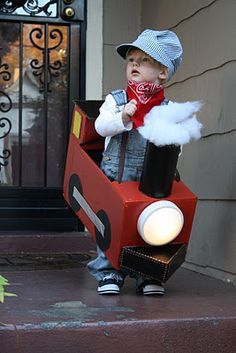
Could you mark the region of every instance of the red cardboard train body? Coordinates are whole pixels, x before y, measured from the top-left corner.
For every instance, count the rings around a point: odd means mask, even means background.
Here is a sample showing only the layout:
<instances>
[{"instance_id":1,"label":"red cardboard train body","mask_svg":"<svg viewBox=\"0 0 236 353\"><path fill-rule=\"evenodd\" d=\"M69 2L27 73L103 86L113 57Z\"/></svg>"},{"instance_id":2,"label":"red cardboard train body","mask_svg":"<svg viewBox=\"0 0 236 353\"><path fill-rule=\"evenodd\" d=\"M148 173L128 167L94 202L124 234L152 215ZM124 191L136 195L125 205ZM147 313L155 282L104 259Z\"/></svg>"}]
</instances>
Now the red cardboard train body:
<instances>
[{"instance_id":1,"label":"red cardboard train body","mask_svg":"<svg viewBox=\"0 0 236 353\"><path fill-rule=\"evenodd\" d=\"M145 243L137 231L137 221L140 214L147 206L157 201L157 198L149 197L139 190L139 183L130 181L119 183L115 181L111 182L103 173L99 167L105 140L94 131L94 120L98 114L98 110L103 101L77 101L74 108L66 164L63 193L66 200L98 245L105 253L107 257L115 268L121 268L131 272L138 272L151 278L156 278L164 282L168 279L183 262L185 257L187 245L189 241L194 215L197 200L195 195L190 191L182 181L173 182L171 194L163 200L171 201L180 208L184 216L184 225L179 235L169 244L161 246L151 246Z\"/></svg>"}]
</instances>

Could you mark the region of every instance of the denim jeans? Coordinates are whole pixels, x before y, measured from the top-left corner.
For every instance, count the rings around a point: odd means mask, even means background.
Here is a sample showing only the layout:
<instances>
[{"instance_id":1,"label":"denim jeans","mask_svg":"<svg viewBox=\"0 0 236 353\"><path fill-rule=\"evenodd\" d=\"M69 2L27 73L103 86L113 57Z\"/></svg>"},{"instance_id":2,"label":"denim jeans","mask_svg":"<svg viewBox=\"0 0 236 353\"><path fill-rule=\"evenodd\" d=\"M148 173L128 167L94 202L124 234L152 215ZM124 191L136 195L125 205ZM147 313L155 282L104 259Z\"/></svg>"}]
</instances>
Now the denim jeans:
<instances>
[{"instance_id":1,"label":"denim jeans","mask_svg":"<svg viewBox=\"0 0 236 353\"><path fill-rule=\"evenodd\" d=\"M114 269L112 265L105 255L97 245L97 256L94 260L90 261L87 265L87 267L90 273L97 281L98 282L102 280L106 277L108 277L114 279L118 282L118 283L121 288L124 283L125 278L128 274L123 271ZM140 275L133 273L129 273L130 277L135 279L136 281L136 288L140 287L140 285L148 278L145 278Z\"/></svg>"},{"instance_id":2,"label":"denim jeans","mask_svg":"<svg viewBox=\"0 0 236 353\"><path fill-rule=\"evenodd\" d=\"M98 282L103 279L107 276L112 274L111 278L113 278L122 285L124 281L125 277L125 274L121 271L114 269L112 265L105 255L101 249L97 246L97 257L93 260L88 263L87 267L91 275L93 275Z\"/></svg>"}]
</instances>

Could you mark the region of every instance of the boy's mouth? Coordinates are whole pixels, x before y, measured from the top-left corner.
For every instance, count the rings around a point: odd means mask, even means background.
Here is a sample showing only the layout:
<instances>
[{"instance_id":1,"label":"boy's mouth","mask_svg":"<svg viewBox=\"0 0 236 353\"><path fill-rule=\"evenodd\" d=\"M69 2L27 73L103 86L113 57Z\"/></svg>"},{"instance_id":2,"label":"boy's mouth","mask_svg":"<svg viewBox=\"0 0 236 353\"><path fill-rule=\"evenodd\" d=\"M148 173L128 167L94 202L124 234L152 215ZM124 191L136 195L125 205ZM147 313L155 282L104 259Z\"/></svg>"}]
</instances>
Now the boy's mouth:
<instances>
[{"instance_id":1,"label":"boy's mouth","mask_svg":"<svg viewBox=\"0 0 236 353\"><path fill-rule=\"evenodd\" d=\"M139 74L139 71L135 69L134 68L131 72L131 74Z\"/></svg>"}]
</instances>

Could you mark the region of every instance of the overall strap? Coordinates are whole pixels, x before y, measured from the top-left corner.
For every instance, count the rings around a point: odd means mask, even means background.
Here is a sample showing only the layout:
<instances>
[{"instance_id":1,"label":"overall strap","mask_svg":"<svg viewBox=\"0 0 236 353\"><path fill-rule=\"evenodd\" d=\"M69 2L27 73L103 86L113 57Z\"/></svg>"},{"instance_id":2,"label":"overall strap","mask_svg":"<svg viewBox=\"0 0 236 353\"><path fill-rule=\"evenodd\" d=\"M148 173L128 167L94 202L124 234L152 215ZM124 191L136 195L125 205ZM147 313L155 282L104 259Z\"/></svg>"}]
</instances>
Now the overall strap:
<instances>
[{"instance_id":1,"label":"overall strap","mask_svg":"<svg viewBox=\"0 0 236 353\"><path fill-rule=\"evenodd\" d=\"M128 132L124 132L122 133L120 149L120 154L118 170L118 180L117 178L118 183L121 183L123 175L125 158L125 153L128 137ZM125 90L114 90L116 91L112 91L111 93L115 101L117 106L121 106L126 104L128 101L127 94Z\"/></svg>"},{"instance_id":2,"label":"overall strap","mask_svg":"<svg viewBox=\"0 0 236 353\"><path fill-rule=\"evenodd\" d=\"M121 184L123 175L124 170L125 156L126 149L128 138L128 131L126 131L122 133L121 140L120 151L120 155L118 169L118 176L117 180L119 184L120 182Z\"/></svg>"},{"instance_id":3,"label":"overall strap","mask_svg":"<svg viewBox=\"0 0 236 353\"><path fill-rule=\"evenodd\" d=\"M127 94L125 90L115 90L111 92L111 94L116 102L116 103L118 106L125 105L128 101Z\"/></svg>"},{"instance_id":4,"label":"overall strap","mask_svg":"<svg viewBox=\"0 0 236 353\"><path fill-rule=\"evenodd\" d=\"M168 105L169 103L169 99L165 98L161 104L162 105Z\"/></svg>"}]
</instances>

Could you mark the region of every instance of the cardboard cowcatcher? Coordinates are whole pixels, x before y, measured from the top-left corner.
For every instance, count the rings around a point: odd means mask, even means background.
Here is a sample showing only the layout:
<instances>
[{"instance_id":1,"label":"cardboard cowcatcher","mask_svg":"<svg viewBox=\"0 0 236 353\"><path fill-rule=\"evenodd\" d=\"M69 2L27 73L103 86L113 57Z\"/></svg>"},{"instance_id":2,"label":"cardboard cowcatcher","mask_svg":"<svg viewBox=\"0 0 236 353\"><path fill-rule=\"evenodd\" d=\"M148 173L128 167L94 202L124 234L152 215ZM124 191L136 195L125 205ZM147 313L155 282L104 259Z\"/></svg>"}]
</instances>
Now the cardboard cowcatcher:
<instances>
[{"instance_id":1,"label":"cardboard cowcatcher","mask_svg":"<svg viewBox=\"0 0 236 353\"><path fill-rule=\"evenodd\" d=\"M139 182L130 181L119 183L115 181L111 182L103 173L99 167L104 146L104 139L95 132L94 121L98 114L102 101L75 101L67 157L64 182L63 193L65 199L88 230L92 237L116 269L122 268L126 271L140 273L148 277L157 279L165 282L184 261L187 246L190 236L197 199L195 195L190 191L182 181L173 181L169 196L159 198L146 195L143 191L144 187L140 187ZM151 246L145 243L137 231L137 221L141 212L148 206L159 200L167 200L173 202L182 212L184 216L184 225L178 236L170 244L159 246Z\"/></svg>"}]
</instances>

